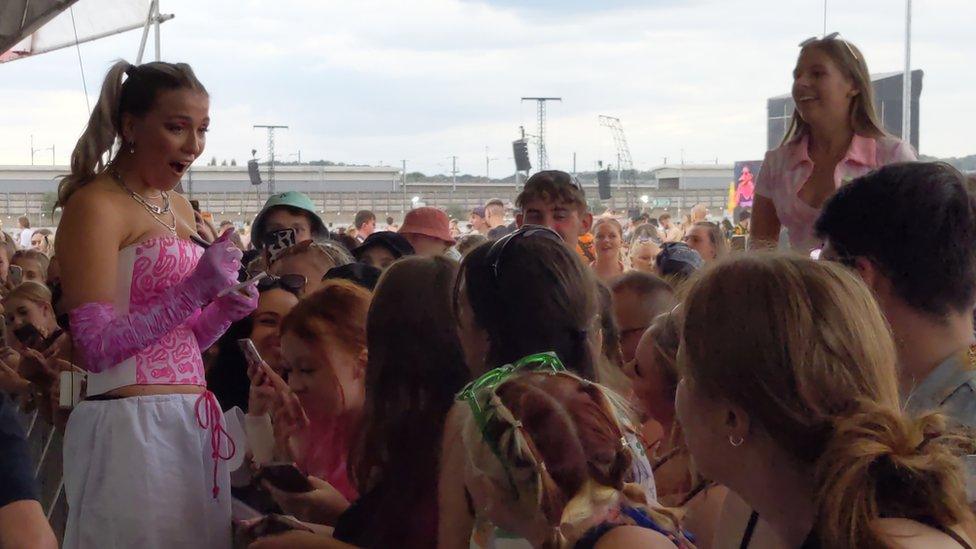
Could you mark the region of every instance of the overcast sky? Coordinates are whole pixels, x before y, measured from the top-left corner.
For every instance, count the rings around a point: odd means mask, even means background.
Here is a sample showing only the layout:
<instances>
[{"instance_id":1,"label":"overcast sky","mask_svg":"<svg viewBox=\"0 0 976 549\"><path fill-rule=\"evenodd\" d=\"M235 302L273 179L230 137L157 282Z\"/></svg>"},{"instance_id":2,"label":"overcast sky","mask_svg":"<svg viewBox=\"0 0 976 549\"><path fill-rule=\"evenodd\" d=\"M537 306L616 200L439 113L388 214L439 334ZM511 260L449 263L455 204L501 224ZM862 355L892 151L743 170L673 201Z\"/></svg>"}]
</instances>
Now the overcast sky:
<instances>
[{"instance_id":1,"label":"overcast sky","mask_svg":"<svg viewBox=\"0 0 976 549\"><path fill-rule=\"evenodd\" d=\"M788 92L800 40L823 32L823 0L481 1L162 0L162 11L177 16L162 26L163 60L189 62L210 91L212 123L204 158L245 160L253 147L266 155L265 133L250 126L271 123L291 126L277 136L277 157L287 159L301 150L302 160L325 159L355 163L397 165L406 158L409 171L450 172L451 156L456 154L460 173L485 174L487 146L494 177L512 171L511 144L521 125L535 133L535 104L521 104L520 96L562 96L563 102L549 105L548 144L551 166L570 170L575 151L579 170L594 169L597 160L615 158L610 132L597 123L600 113L621 118L637 168L644 169L668 161L721 162L762 158L766 141L766 98ZM921 107L921 152L937 156L976 154L976 73L972 69L976 54L976 0L914 0L912 67L925 70ZM36 148L55 146L58 164L65 162L88 117L74 48L0 66L0 164L30 164L29 135L34 134ZM828 0L827 31L837 31L863 49L872 73L901 70L904 60L904 2L900 0ZM134 60L141 33L133 32L80 46L92 105L107 67L118 57ZM38 152L37 163L49 163L51 152Z\"/></svg>"}]
</instances>

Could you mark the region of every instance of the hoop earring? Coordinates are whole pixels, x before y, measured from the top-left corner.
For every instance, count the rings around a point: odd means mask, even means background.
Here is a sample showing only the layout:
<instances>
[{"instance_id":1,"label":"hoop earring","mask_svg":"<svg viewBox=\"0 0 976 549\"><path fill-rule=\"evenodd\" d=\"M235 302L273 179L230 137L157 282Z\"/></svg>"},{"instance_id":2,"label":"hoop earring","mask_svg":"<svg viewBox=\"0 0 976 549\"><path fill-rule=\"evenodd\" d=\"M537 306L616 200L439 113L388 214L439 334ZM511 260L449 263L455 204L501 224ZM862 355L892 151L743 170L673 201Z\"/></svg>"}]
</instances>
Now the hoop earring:
<instances>
[{"instance_id":1,"label":"hoop earring","mask_svg":"<svg viewBox=\"0 0 976 549\"><path fill-rule=\"evenodd\" d=\"M135 150L134 149L134 145L135 147L134 141L130 141L129 146L129 152L130 154L134 154Z\"/></svg>"},{"instance_id":2,"label":"hoop earring","mask_svg":"<svg viewBox=\"0 0 976 549\"><path fill-rule=\"evenodd\" d=\"M731 446L736 447L740 447L744 442L744 438L739 436L736 440L731 434L729 437L729 442Z\"/></svg>"}]
</instances>

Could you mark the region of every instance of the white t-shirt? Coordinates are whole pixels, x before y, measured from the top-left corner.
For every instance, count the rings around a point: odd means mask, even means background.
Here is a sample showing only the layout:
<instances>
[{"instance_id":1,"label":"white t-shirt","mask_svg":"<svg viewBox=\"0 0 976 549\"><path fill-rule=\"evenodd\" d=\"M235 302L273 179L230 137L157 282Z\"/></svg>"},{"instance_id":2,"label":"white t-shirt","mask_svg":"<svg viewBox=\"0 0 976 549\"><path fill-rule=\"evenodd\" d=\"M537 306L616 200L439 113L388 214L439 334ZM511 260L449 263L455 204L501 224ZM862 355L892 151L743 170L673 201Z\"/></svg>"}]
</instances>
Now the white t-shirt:
<instances>
[{"instance_id":1,"label":"white t-shirt","mask_svg":"<svg viewBox=\"0 0 976 549\"><path fill-rule=\"evenodd\" d=\"M26 228L21 231L19 238L19 244L21 249L31 249L32 245L31 241L34 230L30 228Z\"/></svg>"}]
</instances>

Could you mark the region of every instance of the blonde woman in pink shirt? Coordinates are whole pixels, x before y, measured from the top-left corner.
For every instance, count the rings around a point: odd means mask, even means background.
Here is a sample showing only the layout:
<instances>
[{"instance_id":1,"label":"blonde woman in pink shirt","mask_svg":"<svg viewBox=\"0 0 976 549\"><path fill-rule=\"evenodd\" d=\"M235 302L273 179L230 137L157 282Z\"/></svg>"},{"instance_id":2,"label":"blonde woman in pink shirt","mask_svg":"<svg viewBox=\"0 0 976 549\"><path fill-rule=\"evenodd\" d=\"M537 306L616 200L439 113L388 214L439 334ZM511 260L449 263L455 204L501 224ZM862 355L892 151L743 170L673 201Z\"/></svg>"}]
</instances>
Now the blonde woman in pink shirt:
<instances>
[{"instance_id":1,"label":"blonde woman in pink shirt","mask_svg":"<svg viewBox=\"0 0 976 549\"><path fill-rule=\"evenodd\" d=\"M793 74L792 94L796 107L790 126L780 147L767 153L756 183L752 228L753 247L776 247L782 226L788 230L791 248L807 253L820 246L814 235L813 226L823 205L843 183L887 164L918 159L910 145L886 133L876 114L870 76L863 54L854 45L832 34L804 42Z\"/></svg>"}]
</instances>

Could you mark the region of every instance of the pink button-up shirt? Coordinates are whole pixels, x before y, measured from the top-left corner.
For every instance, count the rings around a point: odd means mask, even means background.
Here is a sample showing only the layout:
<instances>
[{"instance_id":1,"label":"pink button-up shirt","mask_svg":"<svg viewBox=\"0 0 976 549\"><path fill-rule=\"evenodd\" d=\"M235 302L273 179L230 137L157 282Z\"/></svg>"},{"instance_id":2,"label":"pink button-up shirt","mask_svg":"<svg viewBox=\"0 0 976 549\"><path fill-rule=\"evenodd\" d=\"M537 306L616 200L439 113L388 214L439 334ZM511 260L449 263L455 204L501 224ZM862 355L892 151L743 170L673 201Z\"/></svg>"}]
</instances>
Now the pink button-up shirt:
<instances>
[{"instance_id":1,"label":"pink button-up shirt","mask_svg":"<svg viewBox=\"0 0 976 549\"><path fill-rule=\"evenodd\" d=\"M797 251L808 252L820 246L814 234L814 225L820 213L820 208L814 208L799 198L798 193L813 172L814 164L810 157L808 147L808 137L804 137L767 152L756 182L755 193L773 201L779 221L788 231L791 247ZM895 137L871 138L855 135L845 156L837 165L834 174L834 181L837 188L853 179L882 166L896 162L917 160L917 155L911 146Z\"/></svg>"}]
</instances>

